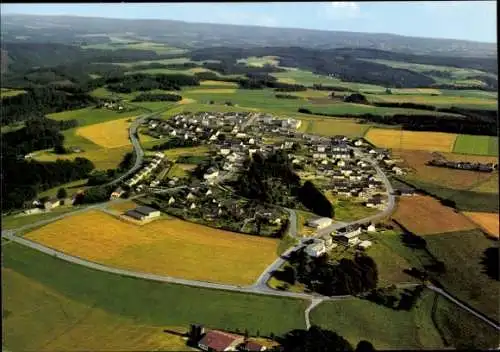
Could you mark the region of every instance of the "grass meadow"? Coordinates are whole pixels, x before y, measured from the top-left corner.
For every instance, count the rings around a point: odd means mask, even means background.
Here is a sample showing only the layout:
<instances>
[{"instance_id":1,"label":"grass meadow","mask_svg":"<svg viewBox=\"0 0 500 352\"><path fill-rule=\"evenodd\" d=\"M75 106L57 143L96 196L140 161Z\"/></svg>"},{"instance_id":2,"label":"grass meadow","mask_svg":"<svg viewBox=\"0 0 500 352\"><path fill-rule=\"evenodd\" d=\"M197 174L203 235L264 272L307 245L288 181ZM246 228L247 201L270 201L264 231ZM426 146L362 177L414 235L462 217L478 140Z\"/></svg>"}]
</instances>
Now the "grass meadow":
<instances>
[{"instance_id":1,"label":"grass meadow","mask_svg":"<svg viewBox=\"0 0 500 352\"><path fill-rule=\"evenodd\" d=\"M457 139L454 145L453 152L457 153L468 154L484 155L491 156L498 156L498 137L488 136L462 135L458 135Z\"/></svg>"}]
</instances>

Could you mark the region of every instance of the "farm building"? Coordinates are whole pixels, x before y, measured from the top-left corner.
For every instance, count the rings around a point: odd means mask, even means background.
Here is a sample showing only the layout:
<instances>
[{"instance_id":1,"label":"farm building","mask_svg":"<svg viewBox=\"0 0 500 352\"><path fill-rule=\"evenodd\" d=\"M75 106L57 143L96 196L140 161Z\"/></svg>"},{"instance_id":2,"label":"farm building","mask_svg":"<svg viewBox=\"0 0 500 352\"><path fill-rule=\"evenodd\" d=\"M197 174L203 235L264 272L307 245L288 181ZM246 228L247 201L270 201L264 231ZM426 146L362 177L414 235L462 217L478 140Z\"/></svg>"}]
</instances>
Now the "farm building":
<instances>
[{"instance_id":1,"label":"farm building","mask_svg":"<svg viewBox=\"0 0 500 352\"><path fill-rule=\"evenodd\" d=\"M324 228L332 224L332 219L324 217L320 218L319 218L308 221L307 225L311 227L319 229Z\"/></svg>"},{"instance_id":2,"label":"farm building","mask_svg":"<svg viewBox=\"0 0 500 352\"><path fill-rule=\"evenodd\" d=\"M264 351L266 350L266 347L254 341L251 341L249 340L240 345L240 349L243 351L247 351L251 352Z\"/></svg>"},{"instance_id":3,"label":"farm building","mask_svg":"<svg viewBox=\"0 0 500 352\"><path fill-rule=\"evenodd\" d=\"M120 187L118 188L114 191L112 193L110 197L111 200L114 199L120 198L123 194L125 191Z\"/></svg>"},{"instance_id":4,"label":"farm building","mask_svg":"<svg viewBox=\"0 0 500 352\"><path fill-rule=\"evenodd\" d=\"M125 216L126 215L140 221L152 219L160 216L161 212L157 210L146 206L141 206L131 210L125 212Z\"/></svg>"},{"instance_id":5,"label":"farm building","mask_svg":"<svg viewBox=\"0 0 500 352\"><path fill-rule=\"evenodd\" d=\"M325 243L319 242L315 243L313 243L307 246L305 250L306 254L307 254L312 257L318 257L325 253L326 253L326 248L324 244Z\"/></svg>"},{"instance_id":6,"label":"farm building","mask_svg":"<svg viewBox=\"0 0 500 352\"><path fill-rule=\"evenodd\" d=\"M198 343L198 347L204 351L236 351L237 346L244 342L244 338L243 337L216 330L212 330L207 332L204 336Z\"/></svg>"},{"instance_id":7,"label":"farm building","mask_svg":"<svg viewBox=\"0 0 500 352\"><path fill-rule=\"evenodd\" d=\"M372 244L372 242L367 240L365 240L363 241L358 244L358 248L363 249L363 250L369 248Z\"/></svg>"}]
</instances>

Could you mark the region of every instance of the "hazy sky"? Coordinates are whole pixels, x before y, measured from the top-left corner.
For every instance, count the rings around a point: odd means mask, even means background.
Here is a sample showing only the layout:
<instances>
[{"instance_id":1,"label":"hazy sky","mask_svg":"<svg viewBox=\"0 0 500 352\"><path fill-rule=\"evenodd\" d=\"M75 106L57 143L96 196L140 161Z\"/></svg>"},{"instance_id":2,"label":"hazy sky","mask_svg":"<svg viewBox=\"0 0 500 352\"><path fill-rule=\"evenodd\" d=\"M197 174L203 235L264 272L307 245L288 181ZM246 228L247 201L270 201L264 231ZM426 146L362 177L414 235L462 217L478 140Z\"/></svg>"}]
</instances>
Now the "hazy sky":
<instances>
[{"instance_id":1,"label":"hazy sky","mask_svg":"<svg viewBox=\"0 0 500 352\"><path fill-rule=\"evenodd\" d=\"M496 1L448 1L418 2L321 2L299 3L214 3L140 4L136 3L122 4L1 4L1 14L14 13L72 15L120 18L148 18L180 20L184 21L255 25L274 27L287 27L379 33L391 33L412 36L442 38L462 39L486 42L496 42Z\"/></svg>"}]
</instances>

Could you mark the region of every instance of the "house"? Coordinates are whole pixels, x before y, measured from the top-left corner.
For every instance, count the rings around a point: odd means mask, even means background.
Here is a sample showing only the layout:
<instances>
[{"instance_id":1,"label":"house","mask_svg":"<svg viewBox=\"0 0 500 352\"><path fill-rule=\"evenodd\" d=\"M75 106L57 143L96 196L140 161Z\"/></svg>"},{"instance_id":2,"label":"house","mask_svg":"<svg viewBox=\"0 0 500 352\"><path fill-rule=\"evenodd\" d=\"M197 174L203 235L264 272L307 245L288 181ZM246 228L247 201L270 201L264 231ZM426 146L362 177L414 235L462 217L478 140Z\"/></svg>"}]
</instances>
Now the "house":
<instances>
[{"instance_id":1,"label":"house","mask_svg":"<svg viewBox=\"0 0 500 352\"><path fill-rule=\"evenodd\" d=\"M125 212L125 216L126 215L140 221L152 219L160 216L161 215L160 211L156 210L156 209L145 206L140 206L132 210Z\"/></svg>"},{"instance_id":2,"label":"house","mask_svg":"<svg viewBox=\"0 0 500 352\"><path fill-rule=\"evenodd\" d=\"M60 205L60 201L58 199L54 198L48 200L43 204L43 208L47 210L49 210L57 207Z\"/></svg>"},{"instance_id":3,"label":"house","mask_svg":"<svg viewBox=\"0 0 500 352\"><path fill-rule=\"evenodd\" d=\"M23 213L27 215L36 214L42 212L42 209L41 209L37 207L36 208L32 208L24 210Z\"/></svg>"},{"instance_id":4,"label":"house","mask_svg":"<svg viewBox=\"0 0 500 352\"><path fill-rule=\"evenodd\" d=\"M358 141L357 139L354 143L355 146L362 146L363 144L363 142L360 138Z\"/></svg>"},{"instance_id":5,"label":"house","mask_svg":"<svg viewBox=\"0 0 500 352\"><path fill-rule=\"evenodd\" d=\"M352 246L356 245L361 242L359 239L357 231L352 231L344 234L340 234L336 236L336 238L338 241L348 245Z\"/></svg>"},{"instance_id":6,"label":"house","mask_svg":"<svg viewBox=\"0 0 500 352\"><path fill-rule=\"evenodd\" d=\"M209 330L198 343L199 348L204 351L236 351L238 346L244 342L244 337L231 334L222 331L214 330Z\"/></svg>"},{"instance_id":7,"label":"house","mask_svg":"<svg viewBox=\"0 0 500 352\"><path fill-rule=\"evenodd\" d=\"M365 240L361 242L357 245L360 249L364 249L362 250L369 248L371 245L372 247L372 242L368 240Z\"/></svg>"},{"instance_id":8,"label":"house","mask_svg":"<svg viewBox=\"0 0 500 352\"><path fill-rule=\"evenodd\" d=\"M367 228L367 232L376 232L376 228L374 224L370 224Z\"/></svg>"},{"instance_id":9,"label":"house","mask_svg":"<svg viewBox=\"0 0 500 352\"><path fill-rule=\"evenodd\" d=\"M344 160L341 159L337 161L336 165L340 167L342 167L346 166L346 164Z\"/></svg>"},{"instance_id":10,"label":"house","mask_svg":"<svg viewBox=\"0 0 500 352\"><path fill-rule=\"evenodd\" d=\"M391 170L397 174L395 175L403 175L404 173L402 169L396 166L394 166Z\"/></svg>"},{"instance_id":11,"label":"house","mask_svg":"<svg viewBox=\"0 0 500 352\"><path fill-rule=\"evenodd\" d=\"M306 254L307 254L312 257L318 257L325 253L326 253L326 248L324 243L322 242L315 242L317 243L313 243L307 246L305 250Z\"/></svg>"},{"instance_id":12,"label":"house","mask_svg":"<svg viewBox=\"0 0 500 352\"><path fill-rule=\"evenodd\" d=\"M209 168L205 174L204 174L203 178L208 181L213 181L219 176L219 172L217 169L211 168L210 169Z\"/></svg>"},{"instance_id":13,"label":"house","mask_svg":"<svg viewBox=\"0 0 500 352\"><path fill-rule=\"evenodd\" d=\"M191 202L190 209L195 209L196 208L196 204L193 202L192 204Z\"/></svg>"},{"instance_id":14,"label":"house","mask_svg":"<svg viewBox=\"0 0 500 352\"><path fill-rule=\"evenodd\" d=\"M240 350L245 351L253 352L264 351L266 350L266 347L254 341L246 340L243 344L239 346Z\"/></svg>"},{"instance_id":15,"label":"house","mask_svg":"<svg viewBox=\"0 0 500 352\"><path fill-rule=\"evenodd\" d=\"M120 187L119 187L114 191L113 191L110 197L110 200L119 198L126 192Z\"/></svg>"},{"instance_id":16,"label":"house","mask_svg":"<svg viewBox=\"0 0 500 352\"><path fill-rule=\"evenodd\" d=\"M382 200L379 198L373 197L369 199L368 199L365 205L368 207L373 208L379 206L381 203L382 205Z\"/></svg>"},{"instance_id":17,"label":"house","mask_svg":"<svg viewBox=\"0 0 500 352\"><path fill-rule=\"evenodd\" d=\"M175 203L175 199L172 195L168 201L168 204L171 205Z\"/></svg>"},{"instance_id":18,"label":"house","mask_svg":"<svg viewBox=\"0 0 500 352\"><path fill-rule=\"evenodd\" d=\"M332 224L332 220L331 218L321 217L323 218L318 218L311 220L308 221L307 225L311 227L319 229L324 228Z\"/></svg>"}]
</instances>

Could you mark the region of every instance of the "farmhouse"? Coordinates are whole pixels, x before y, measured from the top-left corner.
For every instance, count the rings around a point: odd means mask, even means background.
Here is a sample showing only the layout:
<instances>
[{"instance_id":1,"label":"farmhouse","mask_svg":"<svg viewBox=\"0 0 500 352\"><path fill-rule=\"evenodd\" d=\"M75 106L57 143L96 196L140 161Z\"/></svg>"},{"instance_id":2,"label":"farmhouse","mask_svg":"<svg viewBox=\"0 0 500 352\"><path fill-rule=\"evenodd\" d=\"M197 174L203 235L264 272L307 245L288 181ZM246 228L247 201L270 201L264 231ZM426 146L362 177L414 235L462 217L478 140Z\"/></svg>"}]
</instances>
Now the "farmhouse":
<instances>
[{"instance_id":1,"label":"farmhouse","mask_svg":"<svg viewBox=\"0 0 500 352\"><path fill-rule=\"evenodd\" d=\"M360 242L358 245L359 248L364 250L365 249L369 248L372 244L372 242L367 240Z\"/></svg>"},{"instance_id":2,"label":"farmhouse","mask_svg":"<svg viewBox=\"0 0 500 352\"><path fill-rule=\"evenodd\" d=\"M236 351L237 346L244 342L244 338L243 337L216 330L209 330L198 343L198 347L204 351Z\"/></svg>"},{"instance_id":3,"label":"farmhouse","mask_svg":"<svg viewBox=\"0 0 500 352\"><path fill-rule=\"evenodd\" d=\"M266 349L266 347L254 341L252 341L248 340L238 347L243 351L247 351L252 352L265 351Z\"/></svg>"},{"instance_id":4,"label":"farmhouse","mask_svg":"<svg viewBox=\"0 0 500 352\"><path fill-rule=\"evenodd\" d=\"M320 218L319 218L308 221L307 225L311 227L319 229L324 228L332 224L332 219L324 217Z\"/></svg>"},{"instance_id":5,"label":"farmhouse","mask_svg":"<svg viewBox=\"0 0 500 352\"><path fill-rule=\"evenodd\" d=\"M141 206L131 210L125 212L125 216L126 215L140 221L152 219L160 216L161 212L157 210L146 206Z\"/></svg>"},{"instance_id":6,"label":"farmhouse","mask_svg":"<svg viewBox=\"0 0 500 352\"><path fill-rule=\"evenodd\" d=\"M325 253L326 253L326 248L324 243L322 242L315 242L317 243L313 243L307 246L305 250L306 254L307 254L312 257L318 257Z\"/></svg>"}]
</instances>

